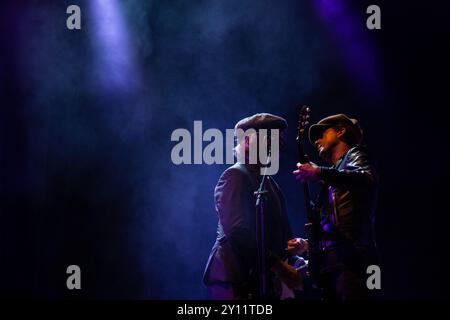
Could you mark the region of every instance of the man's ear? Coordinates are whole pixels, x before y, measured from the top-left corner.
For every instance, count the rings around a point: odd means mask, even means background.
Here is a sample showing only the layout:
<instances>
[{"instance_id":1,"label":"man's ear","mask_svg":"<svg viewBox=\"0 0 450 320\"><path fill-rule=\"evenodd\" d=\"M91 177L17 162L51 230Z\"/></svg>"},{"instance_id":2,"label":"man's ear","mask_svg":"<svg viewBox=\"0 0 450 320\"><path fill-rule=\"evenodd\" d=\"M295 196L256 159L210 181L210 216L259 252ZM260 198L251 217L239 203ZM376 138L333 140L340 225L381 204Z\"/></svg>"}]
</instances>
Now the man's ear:
<instances>
[{"instance_id":1,"label":"man's ear","mask_svg":"<svg viewBox=\"0 0 450 320\"><path fill-rule=\"evenodd\" d=\"M250 137L246 136L244 138L244 142L243 140L245 150L248 150L250 145Z\"/></svg>"},{"instance_id":2,"label":"man's ear","mask_svg":"<svg viewBox=\"0 0 450 320\"><path fill-rule=\"evenodd\" d=\"M270 135L265 135L264 137L264 141L268 147L269 151L270 150L271 142Z\"/></svg>"},{"instance_id":3,"label":"man's ear","mask_svg":"<svg viewBox=\"0 0 450 320\"><path fill-rule=\"evenodd\" d=\"M345 134L347 130L345 127L340 127L337 131L337 138L342 138Z\"/></svg>"}]
</instances>

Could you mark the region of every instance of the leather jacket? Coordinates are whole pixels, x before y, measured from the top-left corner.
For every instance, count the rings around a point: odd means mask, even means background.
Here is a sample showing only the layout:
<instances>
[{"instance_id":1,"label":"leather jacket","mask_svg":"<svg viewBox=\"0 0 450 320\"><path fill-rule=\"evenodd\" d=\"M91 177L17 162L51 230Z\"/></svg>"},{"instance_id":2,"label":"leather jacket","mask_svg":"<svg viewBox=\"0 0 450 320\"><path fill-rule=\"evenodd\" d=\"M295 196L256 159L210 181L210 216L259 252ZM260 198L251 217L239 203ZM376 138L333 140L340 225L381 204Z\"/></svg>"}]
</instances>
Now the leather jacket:
<instances>
[{"instance_id":1,"label":"leather jacket","mask_svg":"<svg viewBox=\"0 0 450 320\"><path fill-rule=\"evenodd\" d=\"M375 242L373 229L377 196L378 179L374 168L370 161L366 148L362 146L358 145L353 147L332 167L321 167L320 179L324 182L324 186L320 208L321 212L322 238L321 245L323 250L329 250L346 244L350 244L355 247L375 247Z\"/></svg>"}]
</instances>

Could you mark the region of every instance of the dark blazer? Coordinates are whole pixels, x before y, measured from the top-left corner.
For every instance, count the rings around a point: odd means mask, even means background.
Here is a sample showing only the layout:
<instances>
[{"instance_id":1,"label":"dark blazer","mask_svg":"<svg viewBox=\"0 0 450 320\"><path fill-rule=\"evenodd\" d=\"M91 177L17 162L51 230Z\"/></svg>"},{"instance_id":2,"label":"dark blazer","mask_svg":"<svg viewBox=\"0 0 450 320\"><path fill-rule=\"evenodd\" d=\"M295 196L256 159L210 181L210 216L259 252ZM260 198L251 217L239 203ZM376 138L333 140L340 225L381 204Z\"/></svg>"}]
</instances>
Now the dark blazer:
<instances>
[{"instance_id":1,"label":"dark blazer","mask_svg":"<svg viewBox=\"0 0 450 320\"><path fill-rule=\"evenodd\" d=\"M216 283L226 283L240 287L244 287L254 292L257 288L257 251L255 234L256 216L254 191L258 189L261 178L259 169L255 170L249 166L237 163L223 172L216 186L214 195L216 212L219 217L216 240L211 252L204 273L204 281L207 286ZM289 226L284 196L275 181L270 177L266 184L268 194L265 211L266 239L266 248L269 256L283 256L286 245L286 241L292 237L291 230ZM272 260L267 257L269 267Z\"/></svg>"}]
</instances>

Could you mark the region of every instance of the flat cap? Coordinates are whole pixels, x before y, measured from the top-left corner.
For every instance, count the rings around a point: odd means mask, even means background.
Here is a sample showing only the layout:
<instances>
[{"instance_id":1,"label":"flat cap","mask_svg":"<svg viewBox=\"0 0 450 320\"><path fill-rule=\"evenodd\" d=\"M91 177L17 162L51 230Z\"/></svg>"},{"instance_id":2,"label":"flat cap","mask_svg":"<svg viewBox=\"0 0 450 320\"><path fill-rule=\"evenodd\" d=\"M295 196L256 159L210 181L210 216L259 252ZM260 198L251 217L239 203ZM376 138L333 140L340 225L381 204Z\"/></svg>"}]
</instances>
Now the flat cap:
<instances>
[{"instance_id":1,"label":"flat cap","mask_svg":"<svg viewBox=\"0 0 450 320\"><path fill-rule=\"evenodd\" d=\"M237 122L235 126L235 133L237 129L241 129L245 131L248 129L256 129L254 130L263 129L276 129L283 130L287 128L287 122L284 118L268 113L259 113L243 119Z\"/></svg>"},{"instance_id":2,"label":"flat cap","mask_svg":"<svg viewBox=\"0 0 450 320\"><path fill-rule=\"evenodd\" d=\"M342 126L346 127L348 131L347 135L351 142L356 144L360 142L362 138L363 134L362 130L357 119L350 118L343 114L336 114L324 118L317 123L312 125L309 129L309 139L312 144L321 137L323 132L327 129L331 127L338 126Z\"/></svg>"}]
</instances>

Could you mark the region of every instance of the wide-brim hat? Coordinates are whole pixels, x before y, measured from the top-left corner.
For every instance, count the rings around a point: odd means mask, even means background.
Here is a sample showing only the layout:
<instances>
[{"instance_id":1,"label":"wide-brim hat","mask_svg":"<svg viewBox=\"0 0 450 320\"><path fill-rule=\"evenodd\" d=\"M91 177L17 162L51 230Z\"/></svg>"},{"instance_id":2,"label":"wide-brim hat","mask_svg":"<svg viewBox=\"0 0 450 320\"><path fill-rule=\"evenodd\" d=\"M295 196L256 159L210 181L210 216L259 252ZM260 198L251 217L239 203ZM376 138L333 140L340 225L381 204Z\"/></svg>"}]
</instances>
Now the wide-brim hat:
<instances>
[{"instance_id":1,"label":"wide-brim hat","mask_svg":"<svg viewBox=\"0 0 450 320\"><path fill-rule=\"evenodd\" d=\"M337 126L344 126L349 130L348 134L351 135L356 144L361 141L363 134L362 130L357 119L350 118L344 114L336 114L324 118L317 123L312 125L309 129L309 141L313 144L318 139L322 136L322 134L326 129Z\"/></svg>"}]
</instances>

